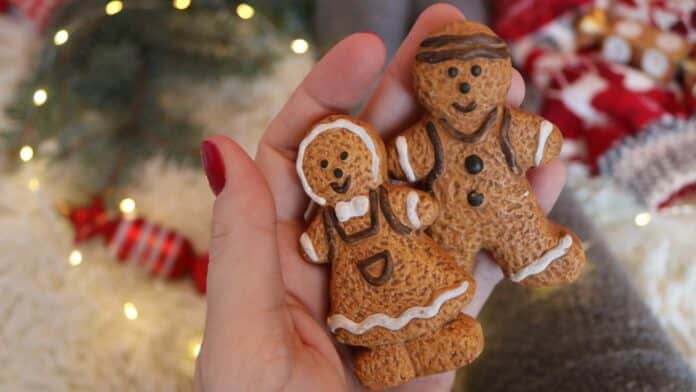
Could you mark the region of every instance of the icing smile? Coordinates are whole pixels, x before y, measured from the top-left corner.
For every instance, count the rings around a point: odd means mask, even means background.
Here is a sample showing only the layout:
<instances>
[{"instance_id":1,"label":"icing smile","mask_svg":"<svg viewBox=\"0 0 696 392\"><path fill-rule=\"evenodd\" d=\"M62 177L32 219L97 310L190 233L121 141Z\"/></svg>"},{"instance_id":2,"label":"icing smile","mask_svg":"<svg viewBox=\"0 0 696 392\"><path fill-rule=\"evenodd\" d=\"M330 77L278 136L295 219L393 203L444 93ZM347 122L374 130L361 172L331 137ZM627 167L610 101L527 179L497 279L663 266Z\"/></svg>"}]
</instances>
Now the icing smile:
<instances>
[{"instance_id":1,"label":"icing smile","mask_svg":"<svg viewBox=\"0 0 696 392\"><path fill-rule=\"evenodd\" d=\"M351 177L347 176L342 185L337 182L334 182L330 183L331 188L337 193L343 194L347 192L349 189L351 185Z\"/></svg>"},{"instance_id":2,"label":"icing smile","mask_svg":"<svg viewBox=\"0 0 696 392\"><path fill-rule=\"evenodd\" d=\"M477 105L475 101L472 101L472 102L465 106L463 106L456 102L452 103L452 107L459 111L463 113L468 113L476 109Z\"/></svg>"}]
</instances>

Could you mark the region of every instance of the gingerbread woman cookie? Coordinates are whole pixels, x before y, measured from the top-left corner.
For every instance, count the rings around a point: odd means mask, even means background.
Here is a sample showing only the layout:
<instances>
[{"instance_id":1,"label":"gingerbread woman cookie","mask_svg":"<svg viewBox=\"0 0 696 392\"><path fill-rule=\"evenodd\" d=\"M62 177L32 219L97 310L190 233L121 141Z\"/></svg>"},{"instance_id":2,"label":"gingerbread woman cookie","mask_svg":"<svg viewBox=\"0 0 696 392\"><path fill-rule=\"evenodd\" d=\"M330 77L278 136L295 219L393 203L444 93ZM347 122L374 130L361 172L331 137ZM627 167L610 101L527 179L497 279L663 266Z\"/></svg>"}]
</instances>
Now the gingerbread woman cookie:
<instances>
[{"instance_id":1,"label":"gingerbread woman cookie","mask_svg":"<svg viewBox=\"0 0 696 392\"><path fill-rule=\"evenodd\" d=\"M303 257L311 263L331 263L329 328L340 343L362 347L356 357L355 372L361 382L369 388L380 389L400 384L416 377L461 367L475 359L483 349L483 337L479 322L460 311L471 299L476 286L472 277L458 266L455 260L422 231L434 222L438 214L437 204L428 193L406 187L386 184L387 172L386 150L382 141L369 125L346 116L336 115L324 119L311 129L298 148L297 170L306 194L320 206L300 239Z\"/></svg>"},{"instance_id":2,"label":"gingerbread woman cookie","mask_svg":"<svg viewBox=\"0 0 696 392\"><path fill-rule=\"evenodd\" d=\"M476 253L482 249L490 251L509 279L527 286L558 285L573 281L578 275L584 262L584 254L581 243L573 232L547 219L538 205L525 174L529 168L540 166L559 155L562 143L561 133L552 123L536 115L506 105L506 96L511 83L512 67L507 45L486 26L471 21L458 21L430 34L420 45L413 68L415 93L425 112L421 120L391 141L388 146L389 170L393 177L411 182L419 181L424 189L431 192L440 205L440 217L430 228L431 236L442 246L467 270L472 270Z\"/></svg>"}]
</instances>

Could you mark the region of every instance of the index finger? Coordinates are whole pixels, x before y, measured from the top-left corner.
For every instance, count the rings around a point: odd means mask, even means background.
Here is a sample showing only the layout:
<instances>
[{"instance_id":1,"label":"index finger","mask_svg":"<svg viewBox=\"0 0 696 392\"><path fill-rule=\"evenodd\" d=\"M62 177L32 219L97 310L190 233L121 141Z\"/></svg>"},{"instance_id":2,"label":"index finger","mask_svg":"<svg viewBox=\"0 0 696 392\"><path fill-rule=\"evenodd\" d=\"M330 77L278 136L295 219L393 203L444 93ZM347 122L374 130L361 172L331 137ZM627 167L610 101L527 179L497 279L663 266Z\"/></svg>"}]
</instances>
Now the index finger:
<instances>
[{"instance_id":1,"label":"index finger","mask_svg":"<svg viewBox=\"0 0 696 392\"><path fill-rule=\"evenodd\" d=\"M385 60L385 49L380 39L373 34L359 33L350 36L333 47L313 68L268 127L259 146L256 160L265 177L274 196L277 216L281 222L300 218L306 205L306 199L295 171L296 150L301 138L313 123L330 114L349 112L364 97L377 79Z\"/></svg>"}]
</instances>

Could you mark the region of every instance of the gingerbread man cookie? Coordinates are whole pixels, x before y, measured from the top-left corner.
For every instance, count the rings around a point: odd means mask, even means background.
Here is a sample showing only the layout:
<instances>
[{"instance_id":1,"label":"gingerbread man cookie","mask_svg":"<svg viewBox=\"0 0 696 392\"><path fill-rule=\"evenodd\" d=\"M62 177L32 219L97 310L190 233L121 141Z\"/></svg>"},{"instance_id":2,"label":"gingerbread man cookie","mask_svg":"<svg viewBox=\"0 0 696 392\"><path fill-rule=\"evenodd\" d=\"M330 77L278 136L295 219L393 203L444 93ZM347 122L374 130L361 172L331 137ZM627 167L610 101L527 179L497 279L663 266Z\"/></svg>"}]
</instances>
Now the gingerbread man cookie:
<instances>
[{"instance_id":1,"label":"gingerbread man cookie","mask_svg":"<svg viewBox=\"0 0 696 392\"><path fill-rule=\"evenodd\" d=\"M329 329L341 343L362 347L356 357L355 372L361 382L369 388L380 389L400 384L416 377L461 367L476 358L483 348L482 332L478 321L460 312L471 299L476 286L472 277L458 266L454 259L438 246L423 230L433 223L438 214L438 205L428 193L401 186L386 184L387 164L385 147L379 136L366 124L347 116L335 115L324 119L311 129L298 148L297 170L306 193L319 207L300 240L303 257L311 263L331 263Z\"/></svg>"},{"instance_id":2,"label":"gingerbread man cookie","mask_svg":"<svg viewBox=\"0 0 696 392\"><path fill-rule=\"evenodd\" d=\"M440 217L430 228L431 235L442 246L467 270L472 270L476 253L483 248L491 252L509 279L527 286L558 285L573 281L578 275L584 262L584 253L578 237L568 229L548 220L538 205L525 174L528 169L540 166L559 155L562 143L561 133L552 123L536 115L506 105L506 96L511 83L512 67L507 45L486 26L471 21L458 21L430 34L420 45L413 68L415 93L425 112L421 120L391 141L388 146L390 174L395 178L419 183L439 201Z\"/></svg>"}]
</instances>

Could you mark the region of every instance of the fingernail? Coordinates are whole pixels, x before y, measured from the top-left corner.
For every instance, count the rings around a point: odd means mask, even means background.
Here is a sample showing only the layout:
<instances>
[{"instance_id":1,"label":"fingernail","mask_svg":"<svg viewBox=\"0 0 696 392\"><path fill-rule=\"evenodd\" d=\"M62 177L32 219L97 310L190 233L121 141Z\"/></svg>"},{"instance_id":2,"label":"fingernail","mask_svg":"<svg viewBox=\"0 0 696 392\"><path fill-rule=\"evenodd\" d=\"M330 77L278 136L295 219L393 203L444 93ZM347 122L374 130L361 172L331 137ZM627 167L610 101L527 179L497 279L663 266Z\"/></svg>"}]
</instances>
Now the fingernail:
<instances>
[{"instance_id":1,"label":"fingernail","mask_svg":"<svg viewBox=\"0 0 696 392\"><path fill-rule=\"evenodd\" d=\"M215 144L206 140L201 144L201 157L203 166L211 189L216 196L223 190L226 181L224 161L223 160L219 150Z\"/></svg>"}]
</instances>

